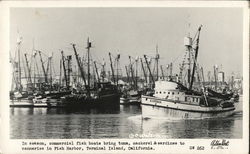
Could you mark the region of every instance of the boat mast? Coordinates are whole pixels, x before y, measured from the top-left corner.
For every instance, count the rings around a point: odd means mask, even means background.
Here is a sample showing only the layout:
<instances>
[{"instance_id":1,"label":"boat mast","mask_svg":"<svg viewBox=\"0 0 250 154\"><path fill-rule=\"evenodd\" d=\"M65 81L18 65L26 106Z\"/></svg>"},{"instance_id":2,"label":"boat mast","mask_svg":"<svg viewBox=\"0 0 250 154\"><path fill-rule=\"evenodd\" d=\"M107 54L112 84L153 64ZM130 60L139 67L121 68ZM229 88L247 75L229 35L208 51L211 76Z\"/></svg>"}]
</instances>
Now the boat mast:
<instances>
[{"instance_id":1,"label":"boat mast","mask_svg":"<svg viewBox=\"0 0 250 154\"><path fill-rule=\"evenodd\" d=\"M26 65L28 72L28 80L29 84L33 85L32 84L31 73L29 66L28 59L27 60L27 55L25 52L24 56L25 56Z\"/></svg>"},{"instance_id":2,"label":"boat mast","mask_svg":"<svg viewBox=\"0 0 250 154\"><path fill-rule=\"evenodd\" d=\"M52 83L53 85L52 80L52 56L48 58L51 60L49 60L50 66L50 93L51 91L52 89L53 91L52 87L53 87Z\"/></svg>"},{"instance_id":3,"label":"boat mast","mask_svg":"<svg viewBox=\"0 0 250 154\"><path fill-rule=\"evenodd\" d=\"M34 72L33 77L33 90L35 90L36 85L36 81L35 78L36 80L36 76L35 65L36 61L35 56L36 58L36 53L35 51L34 55L30 56L33 58L33 68ZM32 44L33 44L32 49L32 55L35 50L34 47L35 49L34 44L34 38ZM30 63L30 71L32 66Z\"/></svg>"},{"instance_id":4,"label":"boat mast","mask_svg":"<svg viewBox=\"0 0 250 154\"><path fill-rule=\"evenodd\" d=\"M112 60L111 53L109 52L110 63L112 75L112 77L111 82L112 80L115 84L114 70Z\"/></svg>"},{"instance_id":5,"label":"boat mast","mask_svg":"<svg viewBox=\"0 0 250 154\"><path fill-rule=\"evenodd\" d=\"M68 83L68 86L70 86L70 75L72 68L71 62L72 58L72 56L70 55L68 56L67 57L68 71L68 81L67 79Z\"/></svg>"},{"instance_id":6,"label":"boat mast","mask_svg":"<svg viewBox=\"0 0 250 154\"><path fill-rule=\"evenodd\" d=\"M103 58L102 69L102 82L104 82L105 72L105 66L106 64Z\"/></svg>"},{"instance_id":7,"label":"boat mast","mask_svg":"<svg viewBox=\"0 0 250 154\"><path fill-rule=\"evenodd\" d=\"M130 67L131 75L133 83L133 87L136 88L136 82L134 76L133 66L131 60L131 56L129 56L130 63Z\"/></svg>"},{"instance_id":8,"label":"boat mast","mask_svg":"<svg viewBox=\"0 0 250 154\"><path fill-rule=\"evenodd\" d=\"M142 58L140 58L141 64L141 65L143 72L146 84L147 86L147 75L145 71L145 69L143 63Z\"/></svg>"},{"instance_id":9,"label":"boat mast","mask_svg":"<svg viewBox=\"0 0 250 154\"><path fill-rule=\"evenodd\" d=\"M130 79L129 72L127 66L125 66L125 67L127 78L127 79L130 87L131 83L130 85Z\"/></svg>"},{"instance_id":10,"label":"boat mast","mask_svg":"<svg viewBox=\"0 0 250 154\"><path fill-rule=\"evenodd\" d=\"M158 67L159 63L159 56L158 49L158 45L156 45L156 59L155 57L156 61L156 82L158 80L159 76L159 65Z\"/></svg>"},{"instance_id":11,"label":"boat mast","mask_svg":"<svg viewBox=\"0 0 250 154\"><path fill-rule=\"evenodd\" d=\"M61 51L62 59L63 68L64 72L64 76L66 84L66 88L69 89L67 77L67 73L65 63L65 58L63 52L64 51Z\"/></svg>"},{"instance_id":12,"label":"boat mast","mask_svg":"<svg viewBox=\"0 0 250 154\"><path fill-rule=\"evenodd\" d=\"M87 43L87 48L86 46L87 52L87 66L88 80L88 85L90 89L90 49L92 46L91 45L91 41L90 43L89 38L88 36Z\"/></svg>"},{"instance_id":13,"label":"boat mast","mask_svg":"<svg viewBox=\"0 0 250 154\"><path fill-rule=\"evenodd\" d=\"M38 51L40 57L41 65L42 63L42 68L45 79L45 83L49 82L48 81L47 76L45 69L43 60L41 55L41 51Z\"/></svg>"},{"instance_id":14,"label":"boat mast","mask_svg":"<svg viewBox=\"0 0 250 154\"><path fill-rule=\"evenodd\" d=\"M89 89L86 82L85 75L83 68L80 62L80 60L77 53L75 46L75 44L72 44L74 51L77 63L78 66L80 70L81 76L84 82L84 85L86 89L88 94L89 94Z\"/></svg>"},{"instance_id":15,"label":"boat mast","mask_svg":"<svg viewBox=\"0 0 250 154\"><path fill-rule=\"evenodd\" d=\"M33 66L34 64L33 68L34 72L33 77L33 88L37 87L36 86L36 73L35 68L36 64L35 66L36 62L36 51L33 56L33 64L34 62ZM33 50L34 52L34 49Z\"/></svg>"},{"instance_id":16,"label":"boat mast","mask_svg":"<svg viewBox=\"0 0 250 154\"><path fill-rule=\"evenodd\" d=\"M152 74L151 70L149 66L149 64L147 60L147 56L145 55L144 54L144 58L148 68L149 72L149 74L154 85L154 78ZM150 82L149 81L149 83L150 83Z\"/></svg>"},{"instance_id":17,"label":"boat mast","mask_svg":"<svg viewBox=\"0 0 250 154\"><path fill-rule=\"evenodd\" d=\"M60 92L61 82L61 76L62 72L61 74L62 70L62 59L60 59L60 69L59 82L59 90Z\"/></svg>"},{"instance_id":18,"label":"boat mast","mask_svg":"<svg viewBox=\"0 0 250 154\"><path fill-rule=\"evenodd\" d=\"M136 69L135 80L135 87L137 90L138 86L138 57L136 57L135 61L136 65Z\"/></svg>"},{"instance_id":19,"label":"boat mast","mask_svg":"<svg viewBox=\"0 0 250 154\"><path fill-rule=\"evenodd\" d=\"M217 69L215 65L214 66L214 74L215 86L215 90L217 90L217 70L216 72Z\"/></svg>"},{"instance_id":20,"label":"boat mast","mask_svg":"<svg viewBox=\"0 0 250 154\"><path fill-rule=\"evenodd\" d=\"M164 77L163 66L161 64L160 68L161 68L162 77L164 80Z\"/></svg>"},{"instance_id":21,"label":"boat mast","mask_svg":"<svg viewBox=\"0 0 250 154\"><path fill-rule=\"evenodd\" d=\"M100 80L98 71L96 63L96 61L94 61L94 64L97 77L98 83L100 83Z\"/></svg>"},{"instance_id":22,"label":"boat mast","mask_svg":"<svg viewBox=\"0 0 250 154\"><path fill-rule=\"evenodd\" d=\"M39 74L36 76L40 78L40 73L38 65L36 60L35 58L35 62L37 73ZM38 87L40 91L41 89L41 82L39 78L38 83L39 87ZM35 52L35 57L37 54L37 52Z\"/></svg>"},{"instance_id":23,"label":"boat mast","mask_svg":"<svg viewBox=\"0 0 250 154\"><path fill-rule=\"evenodd\" d=\"M48 79L49 77L48 78L49 73L49 69L50 61L50 57L48 57L47 65L46 74ZM48 81L49 83L49 80Z\"/></svg>"},{"instance_id":24,"label":"boat mast","mask_svg":"<svg viewBox=\"0 0 250 154\"><path fill-rule=\"evenodd\" d=\"M22 91L21 76L21 59L20 55L21 57L20 50L20 46L22 41L22 37L20 37L17 42L18 54L18 74L19 72L18 76L19 84L19 88L18 89L20 93Z\"/></svg>"},{"instance_id":25,"label":"boat mast","mask_svg":"<svg viewBox=\"0 0 250 154\"><path fill-rule=\"evenodd\" d=\"M198 57L199 43L200 33L202 25L200 25L200 27L198 29L198 33L196 41L195 56L193 67L192 73L191 80L189 88L191 90L193 85L194 77L196 66L197 57Z\"/></svg>"},{"instance_id":26,"label":"boat mast","mask_svg":"<svg viewBox=\"0 0 250 154\"><path fill-rule=\"evenodd\" d=\"M119 67L118 69L119 65L120 54L118 54L116 60L117 67L115 68L117 69L116 72L117 73L116 76L116 84L118 87L118 77L119 79L118 72Z\"/></svg>"}]
</instances>

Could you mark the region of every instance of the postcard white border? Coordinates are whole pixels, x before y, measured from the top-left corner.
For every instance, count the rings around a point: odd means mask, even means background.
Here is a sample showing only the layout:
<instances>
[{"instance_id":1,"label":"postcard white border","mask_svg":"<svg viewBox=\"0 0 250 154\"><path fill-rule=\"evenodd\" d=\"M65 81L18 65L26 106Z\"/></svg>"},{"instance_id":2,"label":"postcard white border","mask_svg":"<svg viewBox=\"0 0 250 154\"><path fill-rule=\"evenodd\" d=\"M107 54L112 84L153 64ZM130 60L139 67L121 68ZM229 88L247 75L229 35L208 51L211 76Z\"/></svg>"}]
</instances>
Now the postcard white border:
<instances>
[{"instance_id":1,"label":"postcard white border","mask_svg":"<svg viewBox=\"0 0 250 154\"><path fill-rule=\"evenodd\" d=\"M9 107L8 100L9 95L8 82L10 82L9 71L9 9L12 7L227 7L225 8L236 7L244 9L243 32L243 80L244 84L243 103L243 139L229 139L230 143L230 147L229 150L220 151L206 150L205 153L236 153L247 153L249 149L248 150L249 140L249 15L249 2L229 1L2 1L0 4L0 35L0 58L0 102L1 106L0 125L1 135L0 150L5 153L5 152L12 153L19 153L20 143L22 140L9 139ZM168 139L174 141L183 141L190 145L199 143L200 144L210 144L212 139ZM157 153L163 153L167 152L174 153L199 153L199 151L192 151L184 150L181 148L176 147L172 149L167 148L152 152ZM42 141L51 141L46 139ZM138 154L138 151L133 152ZM34 154L34 151L30 152ZM71 151L75 153L77 151ZM148 151L142 151L146 153ZM127 139L121 139L124 140L129 140ZM94 152L97 153L98 151Z\"/></svg>"}]
</instances>

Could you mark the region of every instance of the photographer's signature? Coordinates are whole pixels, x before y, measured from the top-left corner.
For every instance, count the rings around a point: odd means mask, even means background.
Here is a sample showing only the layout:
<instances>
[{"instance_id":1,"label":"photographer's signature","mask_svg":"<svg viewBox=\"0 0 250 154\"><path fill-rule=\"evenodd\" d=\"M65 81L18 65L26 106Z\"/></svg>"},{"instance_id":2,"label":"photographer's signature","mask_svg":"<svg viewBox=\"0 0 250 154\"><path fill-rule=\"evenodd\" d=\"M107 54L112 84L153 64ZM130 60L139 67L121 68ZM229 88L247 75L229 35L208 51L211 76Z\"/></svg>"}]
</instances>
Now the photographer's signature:
<instances>
[{"instance_id":1,"label":"photographer's signature","mask_svg":"<svg viewBox=\"0 0 250 154\"><path fill-rule=\"evenodd\" d=\"M211 149L227 149L229 145L229 141L224 139L219 139L221 140L215 139L217 140L213 140L210 145L211 145Z\"/></svg>"}]
</instances>

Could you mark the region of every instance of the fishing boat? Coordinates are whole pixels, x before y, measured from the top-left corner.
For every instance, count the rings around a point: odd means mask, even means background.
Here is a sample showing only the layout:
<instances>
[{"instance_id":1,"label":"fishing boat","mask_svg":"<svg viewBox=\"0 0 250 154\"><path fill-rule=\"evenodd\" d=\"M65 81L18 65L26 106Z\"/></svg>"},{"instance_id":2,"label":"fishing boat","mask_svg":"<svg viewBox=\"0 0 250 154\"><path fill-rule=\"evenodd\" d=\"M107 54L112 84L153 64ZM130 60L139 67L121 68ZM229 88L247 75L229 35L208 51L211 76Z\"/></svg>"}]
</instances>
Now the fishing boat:
<instances>
[{"instance_id":1,"label":"fishing boat","mask_svg":"<svg viewBox=\"0 0 250 154\"><path fill-rule=\"evenodd\" d=\"M120 104L125 105L139 105L141 101L141 92L136 90L131 90L127 92L123 92L123 93L120 99Z\"/></svg>"},{"instance_id":2,"label":"fishing boat","mask_svg":"<svg viewBox=\"0 0 250 154\"><path fill-rule=\"evenodd\" d=\"M70 91L47 91L49 92L45 92L45 94L41 94L36 96L33 100L33 106L36 107L57 107L61 105L59 105L61 102L61 97L66 96L64 95L68 95L72 92Z\"/></svg>"},{"instance_id":3,"label":"fishing boat","mask_svg":"<svg viewBox=\"0 0 250 154\"><path fill-rule=\"evenodd\" d=\"M11 99L10 101L10 105L8 106L13 107L33 107L33 103L32 99L24 98L20 99Z\"/></svg>"},{"instance_id":4,"label":"fishing boat","mask_svg":"<svg viewBox=\"0 0 250 154\"><path fill-rule=\"evenodd\" d=\"M193 61L193 67L190 66L191 62L189 62L188 76L188 86L184 86L181 82L182 76L179 76L179 79L175 81L170 78L169 80L165 81L155 81L155 85L154 92L153 96L142 95L142 115L144 118L149 117L156 117L179 118L187 119L198 118L215 118L229 116L233 114L235 109L234 100L228 95L223 97L221 94L213 92L207 88L200 84L200 91L193 90L193 84L194 80L195 70L197 71L197 78L199 78L197 63L197 58L199 46L199 38L200 34L201 26L200 26L196 34L196 45L194 48L193 46L191 38L189 37L184 40L185 45L187 48L187 52L191 55L193 50L195 59ZM189 57L188 59L190 60L193 58Z\"/></svg>"},{"instance_id":5,"label":"fishing boat","mask_svg":"<svg viewBox=\"0 0 250 154\"><path fill-rule=\"evenodd\" d=\"M97 69L96 62L94 62L95 70L97 78L97 79L98 80L93 82L93 86L91 83L90 68L90 53L91 43L88 37L87 44L87 63L86 61L87 67L87 79L86 79L84 70L83 65L78 54L76 50L75 44L72 44L77 63L77 64L79 68L82 80L84 84L84 88L79 92L74 93L61 97L61 102L58 106L71 109L72 108L84 109L87 108L108 108L119 107L119 102L120 94L117 85L113 84L109 82L100 81L99 74ZM113 68L111 63L112 71L113 73ZM113 80L114 82L114 77Z\"/></svg>"},{"instance_id":6,"label":"fishing boat","mask_svg":"<svg viewBox=\"0 0 250 154\"><path fill-rule=\"evenodd\" d=\"M82 108L82 109L91 107L95 108L96 107L107 108L111 108L119 106L119 102L120 96L119 92L116 86L111 84L111 82L106 82L102 83L98 83L97 87L99 88L95 89L91 89L89 95L86 91L86 93L76 94L72 94L61 97L62 101L59 105L60 107L71 108Z\"/></svg>"},{"instance_id":7,"label":"fishing boat","mask_svg":"<svg viewBox=\"0 0 250 154\"><path fill-rule=\"evenodd\" d=\"M145 76L145 72L141 57L140 59L139 57L134 58L134 60L132 63L132 58L133 57L129 56L129 62L130 60L129 66L125 66L127 78L126 80L128 81L128 85L124 85L122 92L122 94L120 100L120 104L123 105L140 105L141 101L141 95L143 92L143 88L142 88L138 85L139 81L137 80L141 79L138 77L138 65L139 59L141 60L142 68ZM140 85L143 86L143 84ZM135 64L135 69L134 67ZM145 79L146 81L146 76ZM135 75L134 73L135 71Z\"/></svg>"},{"instance_id":8,"label":"fishing boat","mask_svg":"<svg viewBox=\"0 0 250 154\"><path fill-rule=\"evenodd\" d=\"M155 81L155 92L153 96L142 95L142 114L144 117L153 116L169 117L184 118L202 118L221 117L228 116L233 113L235 109L233 101L221 99L222 98L208 96L207 92L202 93L194 92L196 91L191 91L187 88L177 82L171 81Z\"/></svg>"}]
</instances>

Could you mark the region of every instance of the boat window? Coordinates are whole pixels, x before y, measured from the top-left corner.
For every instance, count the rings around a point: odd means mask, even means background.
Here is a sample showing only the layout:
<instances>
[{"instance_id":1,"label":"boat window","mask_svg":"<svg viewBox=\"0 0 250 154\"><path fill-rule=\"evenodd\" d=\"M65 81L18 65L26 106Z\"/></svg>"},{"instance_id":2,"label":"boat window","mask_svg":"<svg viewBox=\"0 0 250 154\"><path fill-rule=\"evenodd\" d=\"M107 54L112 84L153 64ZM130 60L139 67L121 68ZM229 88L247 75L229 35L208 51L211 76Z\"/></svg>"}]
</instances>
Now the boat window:
<instances>
[{"instance_id":1,"label":"boat window","mask_svg":"<svg viewBox=\"0 0 250 154\"><path fill-rule=\"evenodd\" d=\"M185 97L185 101L187 101L187 97Z\"/></svg>"},{"instance_id":2,"label":"boat window","mask_svg":"<svg viewBox=\"0 0 250 154\"><path fill-rule=\"evenodd\" d=\"M158 92L155 93L158 94Z\"/></svg>"},{"instance_id":3,"label":"boat window","mask_svg":"<svg viewBox=\"0 0 250 154\"><path fill-rule=\"evenodd\" d=\"M161 94L161 90L159 93Z\"/></svg>"},{"instance_id":4,"label":"boat window","mask_svg":"<svg viewBox=\"0 0 250 154\"><path fill-rule=\"evenodd\" d=\"M166 94L165 90L164 93L165 94Z\"/></svg>"},{"instance_id":5,"label":"boat window","mask_svg":"<svg viewBox=\"0 0 250 154\"><path fill-rule=\"evenodd\" d=\"M170 92L167 93L170 94Z\"/></svg>"},{"instance_id":6,"label":"boat window","mask_svg":"<svg viewBox=\"0 0 250 154\"><path fill-rule=\"evenodd\" d=\"M174 92L171 93L174 95Z\"/></svg>"}]
</instances>

